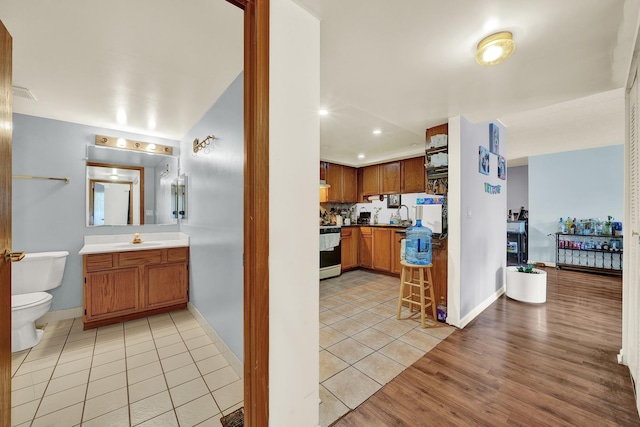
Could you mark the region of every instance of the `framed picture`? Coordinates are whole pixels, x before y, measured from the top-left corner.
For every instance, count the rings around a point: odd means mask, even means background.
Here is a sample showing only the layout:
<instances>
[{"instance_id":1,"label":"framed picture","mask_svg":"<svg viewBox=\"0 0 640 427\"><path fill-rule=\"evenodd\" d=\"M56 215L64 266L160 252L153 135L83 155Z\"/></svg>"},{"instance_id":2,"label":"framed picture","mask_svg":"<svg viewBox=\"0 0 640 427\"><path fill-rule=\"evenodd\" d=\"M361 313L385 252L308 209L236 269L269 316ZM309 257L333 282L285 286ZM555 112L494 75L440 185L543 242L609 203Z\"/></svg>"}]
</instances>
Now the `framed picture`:
<instances>
[{"instance_id":1,"label":"framed picture","mask_svg":"<svg viewBox=\"0 0 640 427\"><path fill-rule=\"evenodd\" d=\"M489 165L490 161L489 156L490 156L489 149L488 151L486 147L480 146L479 149L479 172L485 175L489 175L490 166Z\"/></svg>"},{"instance_id":2,"label":"framed picture","mask_svg":"<svg viewBox=\"0 0 640 427\"><path fill-rule=\"evenodd\" d=\"M493 123L490 123L489 127L490 135L490 152L494 154L499 155L499 129L497 125Z\"/></svg>"},{"instance_id":3,"label":"framed picture","mask_svg":"<svg viewBox=\"0 0 640 427\"><path fill-rule=\"evenodd\" d=\"M498 177L503 180L506 180L506 161L504 156L498 156Z\"/></svg>"},{"instance_id":4,"label":"framed picture","mask_svg":"<svg viewBox=\"0 0 640 427\"><path fill-rule=\"evenodd\" d=\"M399 194L391 194L387 196L387 208L399 208L401 204L401 195Z\"/></svg>"}]
</instances>

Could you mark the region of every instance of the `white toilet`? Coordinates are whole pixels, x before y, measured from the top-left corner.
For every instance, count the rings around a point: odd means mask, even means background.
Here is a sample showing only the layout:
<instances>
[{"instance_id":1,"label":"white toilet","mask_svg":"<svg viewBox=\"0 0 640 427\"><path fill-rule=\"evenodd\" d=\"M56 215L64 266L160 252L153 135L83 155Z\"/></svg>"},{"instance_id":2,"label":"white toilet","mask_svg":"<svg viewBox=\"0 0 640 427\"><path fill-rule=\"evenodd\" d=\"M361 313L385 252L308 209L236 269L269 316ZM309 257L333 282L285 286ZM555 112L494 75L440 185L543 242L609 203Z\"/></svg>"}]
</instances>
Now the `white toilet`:
<instances>
[{"instance_id":1,"label":"white toilet","mask_svg":"<svg viewBox=\"0 0 640 427\"><path fill-rule=\"evenodd\" d=\"M35 321L48 312L52 301L52 295L44 291L59 287L63 277L66 259L69 254L67 251L28 253L20 262L12 262L12 353L30 348L38 344L45 332L35 328Z\"/></svg>"}]
</instances>

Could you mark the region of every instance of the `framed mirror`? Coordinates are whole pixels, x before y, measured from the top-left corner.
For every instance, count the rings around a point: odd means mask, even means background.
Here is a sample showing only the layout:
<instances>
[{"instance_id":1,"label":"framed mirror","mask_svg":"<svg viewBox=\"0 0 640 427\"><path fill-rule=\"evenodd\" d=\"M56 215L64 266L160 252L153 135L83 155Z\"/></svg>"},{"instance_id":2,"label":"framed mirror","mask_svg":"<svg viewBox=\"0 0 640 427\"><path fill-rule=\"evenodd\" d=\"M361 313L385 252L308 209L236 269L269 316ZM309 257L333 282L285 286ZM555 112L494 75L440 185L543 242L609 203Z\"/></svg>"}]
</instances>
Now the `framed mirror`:
<instances>
[{"instance_id":1,"label":"framed mirror","mask_svg":"<svg viewBox=\"0 0 640 427\"><path fill-rule=\"evenodd\" d=\"M91 227L96 226L118 226L156 224L176 224L178 219L173 213L173 204L172 185L178 174L178 158L174 156L130 151L89 145L87 151L86 186L87 190L86 215L86 225Z\"/></svg>"},{"instance_id":2,"label":"framed mirror","mask_svg":"<svg viewBox=\"0 0 640 427\"><path fill-rule=\"evenodd\" d=\"M175 218L180 219L185 219L187 214L187 178L185 174L182 174L172 182L171 188L172 202L172 214Z\"/></svg>"}]
</instances>

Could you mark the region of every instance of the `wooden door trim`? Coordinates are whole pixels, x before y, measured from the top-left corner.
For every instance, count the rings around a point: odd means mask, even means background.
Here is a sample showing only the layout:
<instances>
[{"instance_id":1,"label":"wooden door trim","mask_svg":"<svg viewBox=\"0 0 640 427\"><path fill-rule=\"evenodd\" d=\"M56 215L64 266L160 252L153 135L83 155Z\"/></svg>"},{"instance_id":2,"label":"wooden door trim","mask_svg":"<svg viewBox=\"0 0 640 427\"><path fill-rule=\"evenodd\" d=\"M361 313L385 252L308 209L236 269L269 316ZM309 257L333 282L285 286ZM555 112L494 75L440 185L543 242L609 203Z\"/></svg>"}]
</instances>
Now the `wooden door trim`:
<instances>
[{"instance_id":1,"label":"wooden door trim","mask_svg":"<svg viewBox=\"0 0 640 427\"><path fill-rule=\"evenodd\" d=\"M12 80L12 38L0 20L0 55L2 59L0 69L0 123L5 125L0 125L0 181L2 185L0 189L0 249L12 249L11 235L12 183L12 92L11 88ZM11 266L0 256L0 383L0 427L11 426L11 285Z\"/></svg>"},{"instance_id":2,"label":"wooden door trim","mask_svg":"<svg viewBox=\"0 0 640 427\"><path fill-rule=\"evenodd\" d=\"M269 38L270 0L226 0L244 10L244 155L245 159L244 176L244 391L245 426L268 426L269 412L269 274L268 264L269 244Z\"/></svg>"}]
</instances>

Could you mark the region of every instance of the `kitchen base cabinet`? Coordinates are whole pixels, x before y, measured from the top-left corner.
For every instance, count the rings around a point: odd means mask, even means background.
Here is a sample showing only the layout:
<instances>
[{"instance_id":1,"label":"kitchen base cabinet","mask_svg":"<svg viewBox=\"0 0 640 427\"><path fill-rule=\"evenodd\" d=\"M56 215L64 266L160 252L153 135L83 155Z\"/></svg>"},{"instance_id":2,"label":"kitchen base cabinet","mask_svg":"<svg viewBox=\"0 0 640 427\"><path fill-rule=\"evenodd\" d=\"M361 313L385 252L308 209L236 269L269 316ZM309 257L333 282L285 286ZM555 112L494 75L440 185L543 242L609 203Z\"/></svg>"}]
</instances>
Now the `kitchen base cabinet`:
<instances>
[{"instance_id":1,"label":"kitchen base cabinet","mask_svg":"<svg viewBox=\"0 0 640 427\"><path fill-rule=\"evenodd\" d=\"M402 270L401 259L401 242L405 237L406 235L392 232L392 236L391 268L391 272L394 274L400 275Z\"/></svg>"},{"instance_id":2,"label":"kitchen base cabinet","mask_svg":"<svg viewBox=\"0 0 640 427\"><path fill-rule=\"evenodd\" d=\"M343 227L341 230L341 271L344 272L359 267L358 253L358 249L360 237L359 227Z\"/></svg>"},{"instance_id":3,"label":"kitchen base cabinet","mask_svg":"<svg viewBox=\"0 0 640 427\"><path fill-rule=\"evenodd\" d=\"M392 238L392 233L395 234L391 228L373 228L373 269L378 271L391 272Z\"/></svg>"},{"instance_id":4,"label":"kitchen base cabinet","mask_svg":"<svg viewBox=\"0 0 640 427\"><path fill-rule=\"evenodd\" d=\"M367 268L373 268L373 252L372 227L360 227L359 255L359 266Z\"/></svg>"},{"instance_id":5,"label":"kitchen base cabinet","mask_svg":"<svg viewBox=\"0 0 640 427\"><path fill-rule=\"evenodd\" d=\"M84 307L83 320L85 330L101 326L186 308L188 300L188 247L95 254L83 255L83 303Z\"/></svg>"},{"instance_id":6,"label":"kitchen base cabinet","mask_svg":"<svg viewBox=\"0 0 640 427\"><path fill-rule=\"evenodd\" d=\"M442 240L433 239L432 244L432 275L435 300L436 306L440 301L440 297L444 297L445 303L447 302L448 274L448 243L446 239Z\"/></svg>"}]
</instances>

